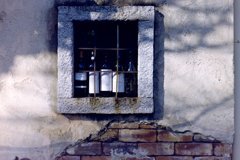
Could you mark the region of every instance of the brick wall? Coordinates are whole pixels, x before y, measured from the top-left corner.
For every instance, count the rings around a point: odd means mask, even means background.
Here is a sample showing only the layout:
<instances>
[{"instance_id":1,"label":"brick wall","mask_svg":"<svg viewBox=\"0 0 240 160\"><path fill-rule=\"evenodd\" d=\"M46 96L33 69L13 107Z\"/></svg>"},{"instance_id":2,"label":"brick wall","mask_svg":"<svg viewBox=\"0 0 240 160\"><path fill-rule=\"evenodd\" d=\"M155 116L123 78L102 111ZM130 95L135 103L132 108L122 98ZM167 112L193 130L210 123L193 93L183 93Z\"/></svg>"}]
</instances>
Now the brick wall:
<instances>
[{"instance_id":1,"label":"brick wall","mask_svg":"<svg viewBox=\"0 0 240 160\"><path fill-rule=\"evenodd\" d=\"M232 152L232 145L228 144L222 143L211 137L207 137L200 134L188 132L183 133L177 132L173 132L154 125L141 124L135 123L111 123L108 128L97 136L81 142L76 144L75 146L69 147L62 153L62 157L58 157L57 160L231 160Z\"/></svg>"}]
</instances>

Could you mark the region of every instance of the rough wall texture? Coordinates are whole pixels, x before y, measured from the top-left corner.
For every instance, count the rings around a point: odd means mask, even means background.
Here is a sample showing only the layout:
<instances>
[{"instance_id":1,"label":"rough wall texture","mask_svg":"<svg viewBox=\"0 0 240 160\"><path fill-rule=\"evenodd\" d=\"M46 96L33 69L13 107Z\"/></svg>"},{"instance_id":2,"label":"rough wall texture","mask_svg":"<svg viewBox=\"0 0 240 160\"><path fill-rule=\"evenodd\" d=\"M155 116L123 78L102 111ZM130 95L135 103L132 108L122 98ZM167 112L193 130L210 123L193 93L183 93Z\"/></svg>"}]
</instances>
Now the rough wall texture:
<instances>
[{"instance_id":1,"label":"rough wall texture","mask_svg":"<svg viewBox=\"0 0 240 160\"><path fill-rule=\"evenodd\" d=\"M175 132L164 129L159 126L155 124L150 125L146 124L130 123L110 123L106 129L101 131L97 136L90 137L85 141L78 142L74 145L67 148L65 150L56 160L91 160L205 160L231 160L232 154L232 144L221 143L215 139L211 137L206 137L200 134L187 131L188 132Z\"/></svg>"},{"instance_id":2,"label":"rough wall texture","mask_svg":"<svg viewBox=\"0 0 240 160\"><path fill-rule=\"evenodd\" d=\"M189 131L213 137L223 143L232 143L234 131L233 113L234 109L233 84L233 0L219 0L217 4L215 1L197 0L135 0L131 1L109 0L44 0L40 1L34 0L30 1L26 0L0 0L0 7L0 136L0 160L10 160L18 156L20 159L26 157L32 160L46 160L53 159L62 153L67 146L97 133L105 127L110 121L115 120L130 122L134 121L139 124L143 122L149 123L154 122L158 125L169 128L174 131ZM155 5L154 80L154 114L146 115L65 115L57 114L57 8L60 5L151 5ZM216 148L216 154L220 152ZM185 155L189 152L183 151Z\"/></svg>"}]
</instances>

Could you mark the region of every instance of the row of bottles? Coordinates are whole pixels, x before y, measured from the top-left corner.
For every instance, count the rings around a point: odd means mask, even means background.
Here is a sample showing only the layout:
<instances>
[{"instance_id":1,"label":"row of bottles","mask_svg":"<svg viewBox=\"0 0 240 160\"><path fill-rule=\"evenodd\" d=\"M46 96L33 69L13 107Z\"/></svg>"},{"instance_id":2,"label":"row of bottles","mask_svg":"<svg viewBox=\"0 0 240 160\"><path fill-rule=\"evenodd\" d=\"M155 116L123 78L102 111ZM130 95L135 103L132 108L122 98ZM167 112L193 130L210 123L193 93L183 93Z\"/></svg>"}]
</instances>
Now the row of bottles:
<instances>
[{"instance_id":1,"label":"row of bottles","mask_svg":"<svg viewBox=\"0 0 240 160\"><path fill-rule=\"evenodd\" d=\"M95 92L97 97L115 97L117 93L117 97L137 97L137 73L131 73L132 71L136 71L135 65L134 65L131 51L129 52L128 67L127 71L130 73L123 73L120 71L124 71L123 66L121 62L121 53L119 52L117 60L114 66L112 68L109 62L107 53L105 53L104 61L100 67L94 65L95 59L94 52L91 53L91 63L88 67L84 64L83 57L83 53L81 50L80 55L80 63L79 61L77 72L75 72L75 97L94 97ZM95 71L99 71L94 73L94 68L95 66Z\"/></svg>"}]
</instances>

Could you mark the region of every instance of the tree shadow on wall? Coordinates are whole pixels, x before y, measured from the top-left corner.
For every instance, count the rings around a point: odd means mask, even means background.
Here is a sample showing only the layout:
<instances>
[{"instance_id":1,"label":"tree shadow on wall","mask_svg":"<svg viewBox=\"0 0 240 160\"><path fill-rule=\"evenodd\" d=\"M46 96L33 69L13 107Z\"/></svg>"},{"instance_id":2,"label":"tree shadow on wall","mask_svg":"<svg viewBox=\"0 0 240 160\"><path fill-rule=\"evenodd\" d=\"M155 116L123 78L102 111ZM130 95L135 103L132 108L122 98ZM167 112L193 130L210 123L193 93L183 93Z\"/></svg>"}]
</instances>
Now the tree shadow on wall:
<instances>
[{"instance_id":1,"label":"tree shadow on wall","mask_svg":"<svg viewBox=\"0 0 240 160\"><path fill-rule=\"evenodd\" d=\"M88 114L89 115L82 114L72 115L68 114L64 114L68 119L73 120L84 120L88 121L95 120L99 122L104 121L109 121L113 120L122 121L156 121L163 120L164 114L164 99L165 95L164 90L164 72L165 68L164 52L171 53L177 53L177 55L186 54L192 53L189 51L197 51L201 48L214 49L221 49L223 43L216 44L212 44L208 43L205 39L210 35L215 32L215 27L223 25L232 26L233 24L229 22L228 18L224 15L227 15L232 12L229 8L223 9L216 7L217 8L206 6L203 8L191 8L187 6L182 6L175 2L171 2L167 4L163 0L159 8L161 8L161 5L170 5L173 7L178 8L187 12L188 20L183 20L183 22L187 24L182 24L181 23L182 27L172 24L168 26L165 26L164 21L165 16L156 9L155 12L154 51L154 80L153 78L154 86L153 94L154 96L154 114L144 114L114 115ZM203 110L192 122L197 123L201 117L214 110L218 108L223 104L225 104L226 99L231 101L231 97L224 97L221 101L213 103L207 103L203 105L197 102L195 106L208 106L208 108ZM197 18L192 15L197 13L208 14L214 13L213 14L219 15L219 21L217 22L212 21L211 25L199 25ZM194 32L199 33L198 37L198 41L194 44L183 41L187 38L183 36L189 35ZM183 113L186 112L191 105L186 102L182 102L185 101L180 99L177 101L181 102L186 103L179 112ZM178 122L177 126L186 126L189 124L184 122L182 123ZM165 40L172 41L172 45L164 45ZM181 42L181 46L177 48L178 46L173 47L175 42ZM114 4L109 1L105 1L102 5ZM185 84L188 85L188 80L185 76L182 80L186 79L185 80ZM177 22L177 18L182 19L187 17L175 17ZM173 91L172 96L177 96ZM225 44L229 44L231 42L225 42ZM206 95L199 95L203 97ZM178 79L177 75L174 76ZM184 74L187 76L188 73ZM195 81L197 82L202 83L199 81ZM168 16L169 19L171 16Z\"/></svg>"}]
</instances>

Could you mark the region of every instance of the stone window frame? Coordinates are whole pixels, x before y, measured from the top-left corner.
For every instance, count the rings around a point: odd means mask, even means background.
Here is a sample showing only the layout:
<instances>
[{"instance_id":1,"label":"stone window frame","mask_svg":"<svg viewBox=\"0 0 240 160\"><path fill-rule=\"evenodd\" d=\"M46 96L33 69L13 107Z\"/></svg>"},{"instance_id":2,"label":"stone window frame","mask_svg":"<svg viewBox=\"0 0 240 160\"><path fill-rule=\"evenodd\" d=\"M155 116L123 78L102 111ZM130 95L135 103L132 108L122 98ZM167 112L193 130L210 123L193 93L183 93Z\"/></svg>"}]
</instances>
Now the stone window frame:
<instances>
[{"instance_id":1,"label":"stone window frame","mask_svg":"<svg viewBox=\"0 0 240 160\"><path fill-rule=\"evenodd\" d=\"M134 114L147 113L145 114L153 113L154 109L153 98L153 77L154 29L154 6L126 6L122 7L110 6L59 6L58 9L58 113L79 114ZM138 97L132 98L117 98L113 97L105 98L73 98L74 92L74 44L73 21L135 21L138 20Z\"/></svg>"}]
</instances>

